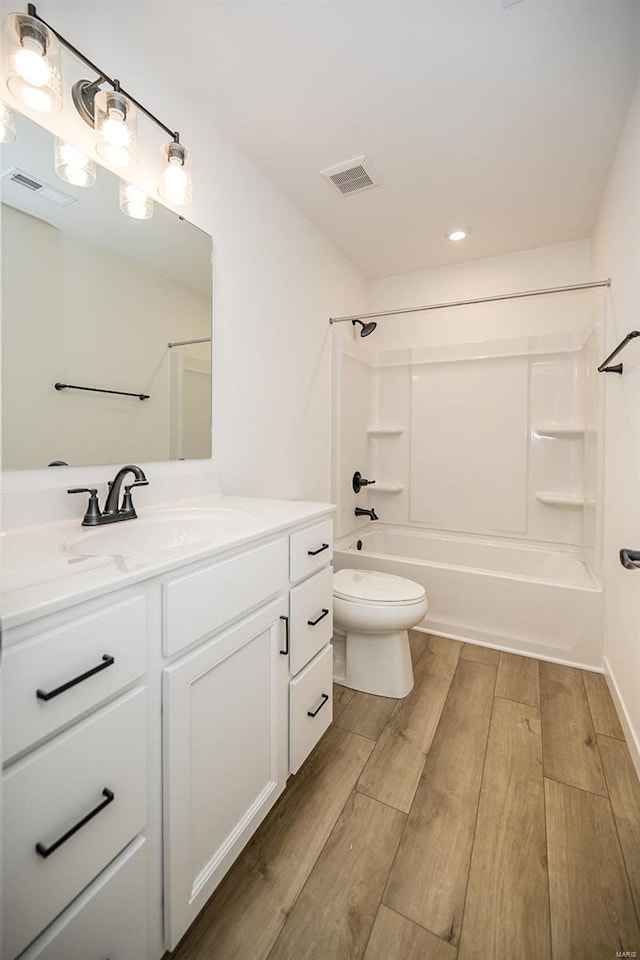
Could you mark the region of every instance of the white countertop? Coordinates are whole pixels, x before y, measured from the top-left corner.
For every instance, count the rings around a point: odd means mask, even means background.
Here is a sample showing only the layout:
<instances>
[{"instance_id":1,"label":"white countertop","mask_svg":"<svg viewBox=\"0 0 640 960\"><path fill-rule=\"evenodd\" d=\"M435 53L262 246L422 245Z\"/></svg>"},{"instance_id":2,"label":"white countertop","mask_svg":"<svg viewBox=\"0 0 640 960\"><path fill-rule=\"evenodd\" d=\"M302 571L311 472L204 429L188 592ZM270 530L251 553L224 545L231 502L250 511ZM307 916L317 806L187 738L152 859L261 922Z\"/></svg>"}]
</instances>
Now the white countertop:
<instances>
[{"instance_id":1,"label":"white countertop","mask_svg":"<svg viewBox=\"0 0 640 960\"><path fill-rule=\"evenodd\" d=\"M96 528L82 528L80 519L2 533L3 567L2 619L5 630L78 603L158 575L192 562L207 559L277 532L334 513L335 506L325 503L270 500L216 495L174 502L138 510L138 518L149 520L167 510L177 515L200 509L219 509L238 511L236 518L213 536L194 544L174 546L167 549L124 555L82 556L83 537L96 537L96 530L114 530L119 524ZM126 527L139 521L129 520L119 526Z\"/></svg>"}]
</instances>

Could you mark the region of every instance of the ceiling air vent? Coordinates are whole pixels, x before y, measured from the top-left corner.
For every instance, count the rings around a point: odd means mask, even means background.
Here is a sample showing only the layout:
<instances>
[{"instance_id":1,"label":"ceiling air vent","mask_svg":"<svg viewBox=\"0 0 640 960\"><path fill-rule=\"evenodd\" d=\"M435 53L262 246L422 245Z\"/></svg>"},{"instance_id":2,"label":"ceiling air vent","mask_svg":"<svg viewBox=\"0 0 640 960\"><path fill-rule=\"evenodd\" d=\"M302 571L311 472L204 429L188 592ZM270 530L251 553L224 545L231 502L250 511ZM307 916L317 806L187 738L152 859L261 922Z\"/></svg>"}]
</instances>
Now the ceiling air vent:
<instances>
[{"instance_id":1,"label":"ceiling air vent","mask_svg":"<svg viewBox=\"0 0 640 960\"><path fill-rule=\"evenodd\" d=\"M329 181L342 196L348 196L371 188L379 185L381 181L374 171L366 156L360 156L320 171L321 175Z\"/></svg>"},{"instance_id":2,"label":"ceiling air vent","mask_svg":"<svg viewBox=\"0 0 640 960\"><path fill-rule=\"evenodd\" d=\"M3 174L1 179L17 185L59 206L66 206L76 202L76 198L61 191L39 180L34 176L14 167L8 170Z\"/></svg>"}]
</instances>

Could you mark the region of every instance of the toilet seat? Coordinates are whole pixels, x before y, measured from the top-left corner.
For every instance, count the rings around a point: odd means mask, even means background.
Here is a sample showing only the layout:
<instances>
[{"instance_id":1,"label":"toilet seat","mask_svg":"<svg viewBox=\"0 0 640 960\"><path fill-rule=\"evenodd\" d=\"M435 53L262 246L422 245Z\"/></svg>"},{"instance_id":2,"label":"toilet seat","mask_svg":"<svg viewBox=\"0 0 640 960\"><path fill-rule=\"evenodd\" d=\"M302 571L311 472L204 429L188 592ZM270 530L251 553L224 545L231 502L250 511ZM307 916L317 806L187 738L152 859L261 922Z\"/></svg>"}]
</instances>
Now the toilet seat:
<instances>
[{"instance_id":1,"label":"toilet seat","mask_svg":"<svg viewBox=\"0 0 640 960\"><path fill-rule=\"evenodd\" d=\"M334 597L350 603L391 607L418 604L425 600L425 589L415 582L395 575L369 570L342 569L333 574L333 589Z\"/></svg>"}]
</instances>

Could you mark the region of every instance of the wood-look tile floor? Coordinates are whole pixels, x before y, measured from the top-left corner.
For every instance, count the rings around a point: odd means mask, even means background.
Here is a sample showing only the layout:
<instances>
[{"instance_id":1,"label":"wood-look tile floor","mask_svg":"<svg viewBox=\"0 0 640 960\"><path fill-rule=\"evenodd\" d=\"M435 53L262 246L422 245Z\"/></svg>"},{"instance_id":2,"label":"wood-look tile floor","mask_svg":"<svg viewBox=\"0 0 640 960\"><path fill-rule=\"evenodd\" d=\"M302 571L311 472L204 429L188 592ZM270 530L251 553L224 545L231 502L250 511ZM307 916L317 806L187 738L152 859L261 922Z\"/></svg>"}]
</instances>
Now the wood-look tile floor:
<instances>
[{"instance_id":1,"label":"wood-look tile floor","mask_svg":"<svg viewBox=\"0 0 640 960\"><path fill-rule=\"evenodd\" d=\"M173 955L174 960L605 960L640 952L640 786L603 676L412 632L415 687L401 702L335 687L334 723L262 825Z\"/></svg>"}]
</instances>

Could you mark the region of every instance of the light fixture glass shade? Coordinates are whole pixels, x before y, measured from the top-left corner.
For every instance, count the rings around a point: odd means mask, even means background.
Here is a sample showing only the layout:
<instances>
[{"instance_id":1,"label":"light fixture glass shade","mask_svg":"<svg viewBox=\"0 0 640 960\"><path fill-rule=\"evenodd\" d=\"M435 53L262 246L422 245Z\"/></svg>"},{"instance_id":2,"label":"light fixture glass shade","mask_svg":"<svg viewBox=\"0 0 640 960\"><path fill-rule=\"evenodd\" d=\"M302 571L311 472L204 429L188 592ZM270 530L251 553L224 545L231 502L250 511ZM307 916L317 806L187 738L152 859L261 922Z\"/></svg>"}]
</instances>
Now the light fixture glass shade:
<instances>
[{"instance_id":1,"label":"light fixture glass shade","mask_svg":"<svg viewBox=\"0 0 640 960\"><path fill-rule=\"evenodd\" d=\"M137 163L137 130L136 109L133 103L119 91L109 90L102 90L95 95L95 127L97 138L96 148L98 155L115 167L128 167Z\"/></svg>"},{"instance_id":2,"label":"light fixture glass shade","mask_svg":"<svg viewBox=\"0 0 640 960\"><path fill-rule=\"evenodd\" d=\"M24 14L13 13L6 16L3 22L3 53L6 66L6 82L11 93L32 111L50 113L62 108L62 80L60 46L53 32L35 18Z\"/></svg>"},{"instance_id":3,"label":"light fixture glass shade","mask_svg":"<svg viewBox=\"0 0 640 960\"><path fill-rule=\"evenodd\" d=\"M96 165L93 160L77 148L66 142L55 138L55 172L63 181L79 187L89 187L94 185L96 181Z\"/></svg>"},{"instance_id":4,"label":"light fixture glass shade","mask_svg":"<svg viewBox=\"0 0 640 960\"><path fill-rule=\"evenodd\" d=\"M191 203L193 186L192 177L192 164L190 151L181 144L172 141L161 148L161 179L158 191L160 197L172 204L183 206Z\"/></svg>"},{"instance_id":5,"label":"light fixture glass shade","mask_svg":"<svg viewBox=\"0 0 640 960\"><path fill-rule=\"evenodd\" d=\"M9 143L15 140L16 134L15 117L13 113L4 103L0 102L0 143Z\"/></svg>"},{"instance_id":6,"label":"light fixture glass shade","mask_svg":"<svg viewBox=\"0 0 640 960\"><path fill-rule=\"evenodd\" d=\"M144 220L149 219L153 216L154 208L153 200L143 191L131 184L121 181L119 189L119 205L122 212L133 219Z\"/></svg>"}]
</instances>

